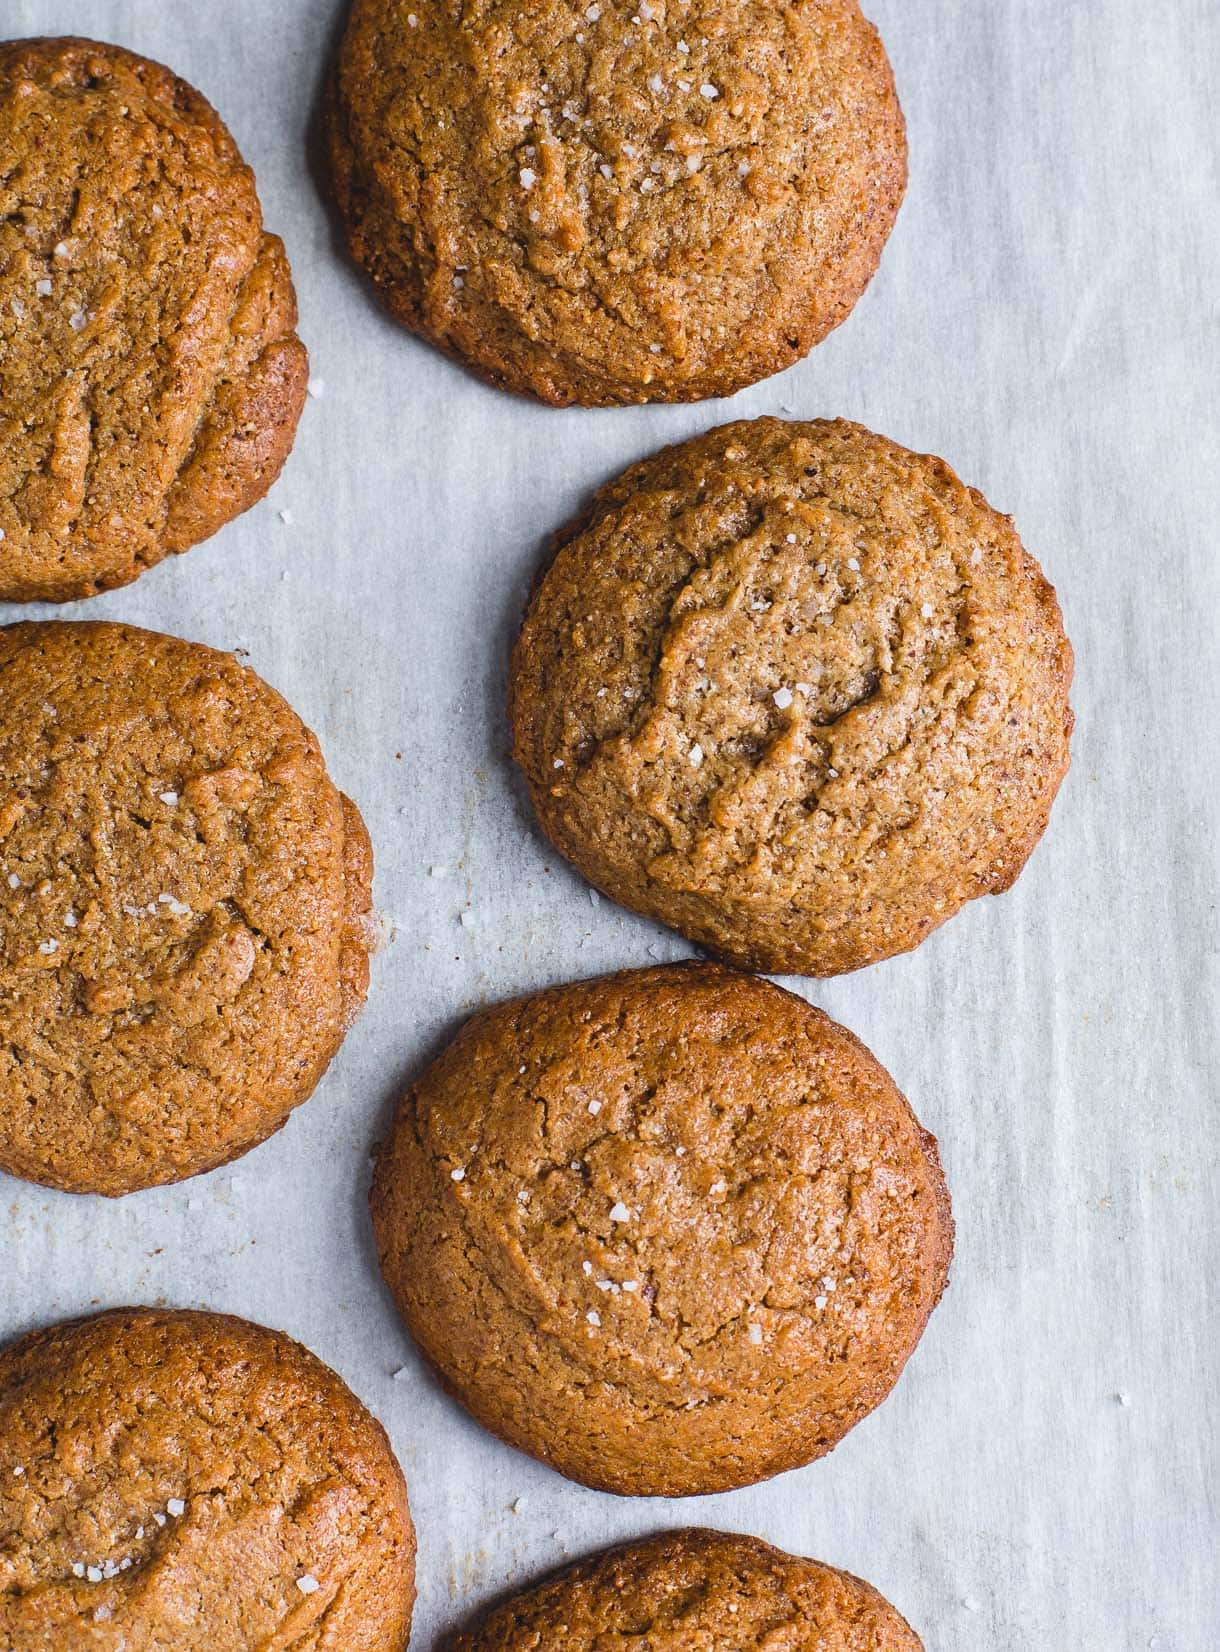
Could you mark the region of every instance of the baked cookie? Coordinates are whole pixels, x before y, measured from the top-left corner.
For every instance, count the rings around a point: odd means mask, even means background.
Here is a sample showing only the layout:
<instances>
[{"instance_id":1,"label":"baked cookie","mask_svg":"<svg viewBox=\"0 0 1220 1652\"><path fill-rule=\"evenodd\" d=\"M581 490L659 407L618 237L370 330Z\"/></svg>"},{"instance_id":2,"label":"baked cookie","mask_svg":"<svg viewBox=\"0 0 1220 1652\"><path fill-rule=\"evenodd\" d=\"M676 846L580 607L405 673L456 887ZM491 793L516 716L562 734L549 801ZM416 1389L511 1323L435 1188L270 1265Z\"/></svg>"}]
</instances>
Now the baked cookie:
<instances>
[{"instance_id":1,"label":"baked cookie","mask_svg":"<svg viewBox=\"0 0 1220 1652\"><path fill-rule=\"evenodd\" d=\"M351 249L395 317L496 384L560 406L686 401L728 394L794 363L846 318L873 274L906 188L906 134L885 49L854 0L743 0L730 6L694 1L482 0L459 7L436 0L355 0L335 77L329 124L335 186Z\"/></svg>"},{"instance_id":2,"label":"baked cookie","mask_svg":"<svg viewBox=\"0 0 1220 1652\"><path fill-rule=\"evenodd\" d=\"M515 650L510 693L515 749L546 835L603 892L746 968L833 976L911 949L973 897L1009 888L1039 840L1069 760L1071 655L1055 594L1005 518L938 459L914 454L852 423L763 419L724 426L640 462L601 490L583 519L568 530L532 601Z\"/></svg>"},{"instance_id":3,"label":"baked cookie","mask_svg":"<svg viewBox=\"0 0 1220 1652\"><path fill-rule=\"evenodd\" d=\"M125 584L170 553L184 551L254 504L274 482L292 442L306 387L308 357L296 334L296 302L282 242L264 231L253 176L217 114L199 94L164 68L113 46L77 39L32 39L0 44L0 569L0 601L69 600Z\"/></svg>"},{"instance_id":4,"label":"baked cookie","mask_svg":"<svg viewBox=\"0 0 1220 1652\"><path fill-rule=\"evenodd\" d=\"M190 1176L232 1159L273 1133L314 1089L364 1000L371 942L371 847L358 811L330 781L316 740L280 696L232 657L203 646L113 623L46 623L0 627L0 1169L56 1188L113 1195Z\"/></svg>"},{"instance_id":5,"label":"baked cookie","mask_svg":"<svg viewBox=\"0 0 1220 1652\"><path fill-rule=\"evenodd\" d=\"M854 1037L800 999L768 983L709 963L632 971L551 990L477 1013L407 1095L375 1171L371 1209L384 1274L414 1338L455 1395L493 1432L587 1486L625 1494L674 1496L718 1492L761 1480L824 1455L891 1391L946 1283L953 1227L936 1149L885 1071Z\"/></svg>"},{"instance_id":6,"label":"baked cookie","mask_svg":"<svg viewBox=\"0 0 1220 1652\"><path fill-rule=\"evenodd\" d=\"M444 1652L519 1652L522 1647L545 1648L545 1652L769 1652L922 1652L922 1643L898 1612L871 1586L848 1573L783 1552L754 1538L694 1528L635 1542L578 1563L488 1612L472 1630L450 1637Z\"/></svg>"},{"instance_id":7,"label":"baked cookie","mask_svg":"<svg viewBox=\"0 0 1220 1652\"><path fill-rule=\"evenodd\" d=\"M412 1613L415 1544L403 1478L384 1431L332 1370L287 1336L233 1317L190 1311L122 1309L33 1333L0 1353L0 1644L9 1652L304 1652L331 1646L347 1652L403 1652Z\"/></svg>"}]
</instances>

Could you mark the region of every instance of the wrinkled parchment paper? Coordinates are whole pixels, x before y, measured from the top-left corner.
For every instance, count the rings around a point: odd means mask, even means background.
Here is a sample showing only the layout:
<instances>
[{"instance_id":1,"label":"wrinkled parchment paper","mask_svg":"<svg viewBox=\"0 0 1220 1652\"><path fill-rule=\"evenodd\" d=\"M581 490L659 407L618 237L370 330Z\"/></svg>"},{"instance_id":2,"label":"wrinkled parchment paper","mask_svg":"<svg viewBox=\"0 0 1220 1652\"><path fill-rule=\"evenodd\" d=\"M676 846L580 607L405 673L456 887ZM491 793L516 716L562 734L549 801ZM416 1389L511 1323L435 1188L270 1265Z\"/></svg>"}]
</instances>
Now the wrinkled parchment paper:
<instances>
[{"instance_id":1,"label":"wrinkled parchment paper","mask_svg":"<svg viewBox=\"0 0 1220 1652\"><path fill-rule=\"evenodd\" d=\"M363 807L378 854L377 897L397 936L375 963L370 1005L317 1094L272 1141L228 1170L111 1204L4 1182L0 1192L0 1334L117 1302L204 1304L286 1328L336 1367L388 1427L407 1474L421 1541L416 1648L502 1589L608 1540L686 1522L739 1528L865 1574L906 1612L933 1649L1211 1652L1220 1640L1217 1501L1216 957L1220 284L1220 15L1213 0L868 0L891 52L911 133L911 189L877 279L849 322L802 365L725 403L609 412L549 412L485 388L386 320L337 248L310 138L322 65L341 18L342 0L2 0L5 34L89 33L166 61L216 103L257 171L268 224L288 242L316 379L294 452L271 498L206 544L119 592L77 608L241 649L319 733L336 779ZM369 1154L403 1081L475 1005L560 979L687 954L678 938L602 903L540 841L505 753L505 655L547 531L625 462L728 417L778 411L851 417L949 461L1016 522L1058 588L1078 657L1074 765L1045 841L1012 894L976 903L911 956L803 991L867 1040L940 1139L959 1223L953 1284L895 1395L825 1461L752 1490L682 1503L627 1501L582 1490L488 1437L436 1388L399 1327L376 1270L365 1209Z\"/></svg>"}]
</instances>

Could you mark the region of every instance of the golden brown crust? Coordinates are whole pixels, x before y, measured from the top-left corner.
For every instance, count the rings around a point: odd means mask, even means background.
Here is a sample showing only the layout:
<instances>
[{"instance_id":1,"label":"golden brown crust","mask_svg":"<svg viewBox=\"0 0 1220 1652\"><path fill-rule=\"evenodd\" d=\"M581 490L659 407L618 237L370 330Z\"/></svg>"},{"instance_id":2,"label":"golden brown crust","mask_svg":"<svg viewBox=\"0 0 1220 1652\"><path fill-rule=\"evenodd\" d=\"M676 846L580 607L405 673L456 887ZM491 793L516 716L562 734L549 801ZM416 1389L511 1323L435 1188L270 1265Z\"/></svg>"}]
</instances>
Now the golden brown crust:
<instances>
[{"instance_id":1,"label":"golden brown crust","mask_svg":"<svg viewBox=\"0 0 1220 1652\"><path fill-rule=\"evenodd\" d=\"M229 1316L180 1310L121 1309L33 1333L0 1352L0 1638L7 1652L249 1652L404 1652L412 1610L415 1545L405 1485L383 1429L332 1371L289 1337Z\"/></svg>"},{"instance_id":2,"label":"golden brown crust","mask_svg":"<svg viewBox=\"0 0 1220 1652\"><path fill-rule=\"evenodd\" d=\"M275 479L291 446L307 385L307 354L296 334L296 303L282 242L264 232L254 181L218 115L199 94L164 68L113 46L68 37L0 43L0 425L0 601L70 600L127 583L171 552L185 551L261 498Z\"/></svg>"},{"instance_id":3,"label":"golden brown crust","mask_svg":"<svg viewBox=\"0 0 1220 1652\"><path fill-rule=\"evenodd\" d=\"M55 1187L114 1195L188 1176L235 1158L276 1130L317 1084L363 1000L366 986L372 850L358 812L332 785L316 740L282 698L233 657L192 643L111 623L53 623L0 628L0 1168Z\"/></svg>"},{"instance_id":4,"label":"golden brown crust","mask_svg":"<svg viewBox=\"0 0 1220 1652\"><path fill-rule=\"evenodd\" d=\"M945 1285L952 1246L952 1218L935 1148L884 1070L854 1037L789 992L713 964L646 969L556 988L476 1014L408 1094L376 1166L371 1206L383 1271L413 1337L455 1395L494 1433L594 1488L636 1495L698 1495L754 1482L820 1457L889 1393Z\"/></svg>"},{"instance_id":5,"label":"golden brown crust","mask_svg":"<svg viewBox=\"0 0 1220 1652\"><path fill-rule=\"evenodd\" d=\"M665 5L480 0L459 10L427 0L409 10L389 0L354 0L327 115L334 184L352 252L396 317L491 382L556 405L688 401L731 392L794 363L847 316L875 270L906 188L906 134L885 49L854 0L789 0L728 6L703 0L666 0Z\"/></svg>"},{"instance_id":6,"label":"golden brown crust","mask_svg":"<svg viewBox=\"0 0 1220 1652\"><path fill-rule=\"evenodd\" d=\"M1071 655L1054 592L1011 526L941 460L919 455L843 420L796 424L768 418L726 425L646 459L603 488L563 541L535 591L514 652L510 707L515 749L544 831L599 889L744 967L828 976L911 949L972 897L1009 888L1041 836L1069 760Z\"/></svg>"},{"instance_id":7,"label":"golden brown crust","mask_svg":"<svg viewBox=\"0 0 1220 1652\"><path fill-rule=\"evenodd\" d=\"M553 1652L639 1652L643 1625L648 1652L922 1652L922 1643L898 1612L870 1585L846 1572L788 1554L752 1537L690 1527L627 1544L581 1561L493 1608L471 1629L448 1638L443 1652L519 1652L528 1647Z\"/></svg>"}]
</instances>

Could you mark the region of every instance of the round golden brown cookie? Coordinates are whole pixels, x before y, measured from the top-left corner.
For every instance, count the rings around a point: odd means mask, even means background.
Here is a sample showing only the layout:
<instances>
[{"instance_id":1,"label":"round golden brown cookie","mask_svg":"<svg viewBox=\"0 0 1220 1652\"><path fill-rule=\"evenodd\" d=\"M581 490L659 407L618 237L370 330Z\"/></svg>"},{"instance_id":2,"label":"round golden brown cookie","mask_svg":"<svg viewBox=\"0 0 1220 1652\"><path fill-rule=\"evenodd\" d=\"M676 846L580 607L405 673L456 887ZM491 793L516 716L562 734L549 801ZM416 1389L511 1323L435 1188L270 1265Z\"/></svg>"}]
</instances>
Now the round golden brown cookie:
<instances>
[{"instance_id":1,"label":"round golden brown cookie","mask_svg":"<svg viewBox=\"0 0 1220 1652\"><path fill-rule=\"evenodd\" d=\"M922 1643L898 1612L871 1586L846 1572L785 1553L755 1538L692 1528L632 1543L580 1562L492 1609L470 1631L450 1637L444 1652L519 1652L524 1646L554 1652L688 1652L922 1652Z\"/></svg>"},{"instance_id":2,"label":"round golden brown cookie","mask_svg":"<svg viewBox=\"0 0 1220 1652\"><path fill-rule=\"evenodd\" d=\"M116 47L78 39L32 39L0 45L0 601L69 600L127 583L171 552L185 551L257 501L274 481L290 448L305 391L308 357L295 333L296 301L282 243L264 231L253 177L217 114L199 94L164 68Z\"/></svg>"},{"instance_id":3,"label":"round golden brown cookie","mask_svg":"<svg viewBox=\"0 0 1220 1652\"><path fill-rule=\"evenodd\" d=\"M402 1652L407 1643L414 1595L414 1538L403 1478L384 1431L333 1371L285 1335L218 1313L122 1309L33 1333L0 1353L0 1644L9 1652L311 1652L330 1646L349 1652Z\"/></svg>"},{"instance_id":4,"label":"round golden brown cookie","mask_svg":"<svg viewBox=\"0 0 1220 1652\"><path fill-rule=\"evenodd\" d=\"M230 1160L272 1134L313 1090L366 996L371 938L371 847L359 813L328 778L318 743L280 696L232 657L197 644L110 623L47 623L0 628L0 1169L50 1186L113 1195L185 1177Z\"/></svg>"},{"instance_id":5,"label":"round golden brown cookie","mask_svg":"<svg viewBox=\"0 0 1220 1652\"><path fill-rule=\"evenodd\" d=\"M846 318L874 272L906 187L906 132L884 48L854 0L652 0L535 0L481 0L458 8L441 0L355 0L331 97L330 138L336 191L352 252L397 318L495 383L554 404L627 404L723 396L792 364Z\"/></svg>"},{"instance_id":6,"label":"round golden brown cookie","mask_svg":"<svg viewBox=\"0 0 1220 1652\"><path fill-rule=\"evenodd\" d=\"M639 1495L699 1495L752 1483L822 1456L890 1392L946 1283L953 1227L935 1147L884 1070L853 1036L798 998L766 982L707 963L634 971L554 989L477 1013L406 1097L376 1169L371 1207L384 1274L414 1338L450 1388L490 1430L572 1478L599 1489Z\"/></svg>"},{"instance_id":7,"label":"round golden brown cookie","mask_svg":"<svg viewBox=\"0 0 1220 1652\"><path fill-rule=\"evenodd\" d=\"M515 650L510 697L516 751L544 831L593 883L622 904L669 924L725 959L765 971L833 975L911 949L973 897L1009 888L1040 838L1069 760L1071 655L1054 592L1006 519L944 465L846 422L791 423L767 418L724 426L642 461L602 489L583 519L570 528L534 596Z\"/></svg>"}]
</instances>

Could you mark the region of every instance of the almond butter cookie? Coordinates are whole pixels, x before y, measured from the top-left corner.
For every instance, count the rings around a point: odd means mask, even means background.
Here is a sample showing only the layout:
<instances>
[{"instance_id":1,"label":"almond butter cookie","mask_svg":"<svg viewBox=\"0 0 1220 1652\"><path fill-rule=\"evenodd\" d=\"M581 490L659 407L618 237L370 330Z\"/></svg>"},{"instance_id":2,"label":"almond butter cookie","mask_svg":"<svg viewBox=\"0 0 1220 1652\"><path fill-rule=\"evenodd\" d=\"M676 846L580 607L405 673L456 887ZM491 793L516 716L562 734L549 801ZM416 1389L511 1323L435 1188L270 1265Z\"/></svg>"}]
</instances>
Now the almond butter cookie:
<instances>
[{"instance_id":1,"label":"almond butter cookie","mask_svg":"<svg viewBox=\"0 0 1220 1652\"><path fill-rule=\"evenodd\" d=\"M631 1543L577 1563L489 1611L472 1630L451 1637L444 1652L520 1652L524 1646L558 1652L704 1652L922 1652L922 1643L905 1621L869 1584L845 1572L785 1553L751 1537L693 1528Z\"/></svg>"},{"instance_id":2,"label":"almond butter cookie","mask_svg":"<svg viewBox=\"0 0 1220 1652\"><path fill-rule=\"evenodd\" d=\"M0 1353L0 1646L16 1652L294 1652L333 1646L347 1652L404 1652L412 1614L415 1544L404 1481L384 1431L333 1371L288 1337L246 1321L212 1313L122 1308L33 1333Z\"/></svg>"},{"instance_id":3,"label":"almond butter cookie","mask_svg":"<svg viewBox=\"0 0 1220 1652\"><path fill-rule=\"evenodd\" d=\"M482 0L458 7L436 0L355 0L335 77L329 124L335 188L352 252L395 317L496 384L560 406L686 401L728 394L794 363L846 318L873 275L906 188L906 132L885 50L854 0L743 0L727 6L695 0L543 0Z\"/></svg>"},{"instance_id":4,"label":"almond butter cookie","mask_svg":"<svg viewBox=\"0 0 1220 1652\"><path fill-rule=\"evenodd\" d=\"M832 976L913 948L973 897L1009 889L1040 839L1069 761L1071 656L1055 594L1011 525L946 466L845 421L798 423L766 418L726 425L646 459L600 490L585 517L569 529L535 593L516 646L510 690L515 752L546 835L599 889L742 967Z\"/></svg>"},{"instance_id":5,"label":"almond butter cookie","mask_svg":"<svg viewBox=\"0 0 1220 1652\"><path fill-rule=\"evenodd\" d=\"M822 1456L890 1393L946 1284L953 1225L935 1146L883 1068L850 1033L787 991L714 964L689 964L634 971L554 989L477 1013L407 1094L375 1172L371 1210L384 1274L413 1337L454 1394L494 1433L586 1485L623 1494L676 1496L717 1492L759 1481Z\"/></svg>"},{"instance_id":6,"label":"almond butter cookie","mask_svg":"<svg viewBox=\"0 0 1220 1652\"><path fill-rule=\"evenodd\" d=\"M260 499L275 479L291 446L305 391L308 357L296 333L296 300L282 242L265 231L253 176L220 119L204 98L167 69L113 46L77 39L34 39L0 45L0 601L64 601L125 584L170 553L185 551Z\"/></svg>"},{"instance_id":7,"label":"almond butter cookie","mask_svg":"<svg viewBox=\"0 0 1220 1652\"><path fill-rule=\"evenodd\" d=\"M372 851L358 811L329 779L316 739L279 695L235 658L203 646L113 623L49 623L0 627L0 1169L57 1188L114 1195L186 1177L232 1159L272 1134L313 1090L362 1004L368 984Z\"/></svg>"}]
</instances>

